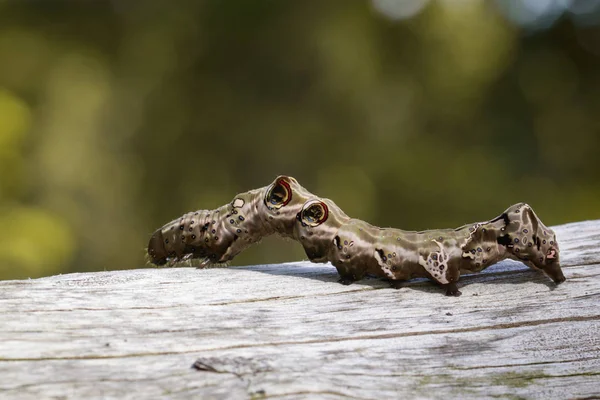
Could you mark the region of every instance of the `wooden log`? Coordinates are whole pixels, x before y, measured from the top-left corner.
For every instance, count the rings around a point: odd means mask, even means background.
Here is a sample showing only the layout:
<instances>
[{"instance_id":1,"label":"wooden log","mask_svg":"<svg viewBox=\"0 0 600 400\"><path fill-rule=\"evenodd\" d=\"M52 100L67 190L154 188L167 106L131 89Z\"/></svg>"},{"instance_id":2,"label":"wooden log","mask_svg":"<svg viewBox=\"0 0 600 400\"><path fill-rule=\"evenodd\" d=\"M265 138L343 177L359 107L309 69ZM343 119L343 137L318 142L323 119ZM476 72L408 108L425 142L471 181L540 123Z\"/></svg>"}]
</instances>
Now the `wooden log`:
<instances>
[{"instance_id":1,"label":"wooden log","mask_svg":"<svg viewBox=\"0 0 600 400\"><path fill-rule=\"evenodd\" d=\"M291 399L312 398L335 399L430 398L599 398L600 392L600 220L556 226L567 283L556 287L548 278L516 262L503 262L477 275L461 277L462 298L446 297L439 288L426 281L416 281L397 291L384 282L371 278L346 287L337 283L338 275L332 266L298 262L285 264L198 270L190 268L152 269L71 274L30 280L0 282L0 398L114 398Z\"/></svg>"}]
</instances>

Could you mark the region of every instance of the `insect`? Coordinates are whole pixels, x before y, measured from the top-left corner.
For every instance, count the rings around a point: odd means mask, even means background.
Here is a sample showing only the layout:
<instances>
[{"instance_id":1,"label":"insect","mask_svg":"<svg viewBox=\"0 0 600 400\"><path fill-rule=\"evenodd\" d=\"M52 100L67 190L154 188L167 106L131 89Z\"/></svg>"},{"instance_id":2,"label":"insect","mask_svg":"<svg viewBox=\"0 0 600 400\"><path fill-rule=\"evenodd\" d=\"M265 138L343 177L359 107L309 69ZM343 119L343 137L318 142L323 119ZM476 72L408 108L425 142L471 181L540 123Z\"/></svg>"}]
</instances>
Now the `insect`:
<instances>
[{"instance_id":1,"label":"insect","mask_svg":"<svg viewBox=\"0 0 600 400\"><path fill-rule=\"evenodd\" d=\"M440 284L446 291L446 295L460 296L457 283L461 274L478 272L506 258L515 259L534 269L541 270L557 284L564 282L565 278L560 267L559 248L554 232L543 224L528 204L520 203L511 206L499 216L489 221L470 224L454 229L407 231L391 228L380 228L363 221L349 217L331 200L317 197L304 188L293 177L279 176L268 186L239 194L229 203L214 210L201 210L188 213L156 230L150 239L148 253L151 262L158 265L190 259L199 259L201 267L229 261L245 249L265 236L276 234L299 241L310 260L317 263L330 262L337 270L342 284L348 285L369 275L389 279L393 287L401 287L405 281L419 277L426 277Z\"/></svg>"}]
</instances>

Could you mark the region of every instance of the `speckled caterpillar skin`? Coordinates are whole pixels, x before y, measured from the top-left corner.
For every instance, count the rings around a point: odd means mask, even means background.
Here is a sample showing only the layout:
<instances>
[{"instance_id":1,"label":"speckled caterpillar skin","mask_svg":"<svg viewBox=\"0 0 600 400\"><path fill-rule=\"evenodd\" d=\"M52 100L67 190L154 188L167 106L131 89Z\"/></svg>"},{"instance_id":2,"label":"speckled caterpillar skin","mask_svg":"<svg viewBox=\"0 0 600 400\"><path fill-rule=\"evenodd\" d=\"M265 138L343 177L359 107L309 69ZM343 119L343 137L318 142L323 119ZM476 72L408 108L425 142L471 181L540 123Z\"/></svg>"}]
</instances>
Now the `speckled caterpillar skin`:
<instances>
[{"instance_id":1,"label":"speckled caterpillar skin","mask_svg":"<svg viewBox=\"0 0 600 400\"><path fill-rule=\"evenodd\" d=\"M271 185L237 195L230 203L215 210L201 210L188 213L157 230L151 237L148 249L151 262L157 265L193 258L201 259L201 266L229 261L242 251L265 236L276 234L300 241L310 261L322 263L329 262L336 267L341 277L340 283L349 284L370 275L389 279L394 287L400 287L404 281L418 277L430 278L445 287L447 295L461 295L456 285L461 274L478 272L506 258L518 260L535 269L541 270L558 284L566 280L560 267L558 244L554 232L543 224L529 205L522 203L511 206L499 216L489 221L465 225L456 229L429 230L418 232L376 227L357 219L350 218L332 200L319 198L305 189L292 177L280 176Z\"/></svg>"}]
</instances>

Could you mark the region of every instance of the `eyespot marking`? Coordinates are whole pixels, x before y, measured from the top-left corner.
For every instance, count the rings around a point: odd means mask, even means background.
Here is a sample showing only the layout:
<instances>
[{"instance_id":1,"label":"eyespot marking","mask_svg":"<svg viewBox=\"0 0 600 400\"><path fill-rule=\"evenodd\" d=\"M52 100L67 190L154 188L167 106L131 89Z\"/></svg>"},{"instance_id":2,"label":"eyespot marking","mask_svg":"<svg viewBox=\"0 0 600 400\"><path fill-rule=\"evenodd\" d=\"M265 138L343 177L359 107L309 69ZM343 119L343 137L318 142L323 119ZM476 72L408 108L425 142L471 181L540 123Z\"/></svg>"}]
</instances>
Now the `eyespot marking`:
<instances>
[{"instance_id":1,"label":"eyespot marking","mask_svg":"<svg viewBox=\"0 0 600 400\"><path fill-rule=\"evenodd\" d=\"M266 206L272 209L278 209L287 205L291 201L292 197L292 191L290 186L288 182L283 179L279 179L267 189L265 196L264 202Z\"/></svg>"},{"instance_id":2,"label":"eyespot marking","mask_svg":"<svg viewBox=\"0 0 600 400\"><path fill-rule=\"evenodd\" d=\"M300 220L308 226L315 227L321 224L327 220L329 214L329 210L327 205L323 202L318 200L311 200L307 201L300 212ZM346 240L345 242L346 246L348 243Z\"/></svg>"}]
</instances>

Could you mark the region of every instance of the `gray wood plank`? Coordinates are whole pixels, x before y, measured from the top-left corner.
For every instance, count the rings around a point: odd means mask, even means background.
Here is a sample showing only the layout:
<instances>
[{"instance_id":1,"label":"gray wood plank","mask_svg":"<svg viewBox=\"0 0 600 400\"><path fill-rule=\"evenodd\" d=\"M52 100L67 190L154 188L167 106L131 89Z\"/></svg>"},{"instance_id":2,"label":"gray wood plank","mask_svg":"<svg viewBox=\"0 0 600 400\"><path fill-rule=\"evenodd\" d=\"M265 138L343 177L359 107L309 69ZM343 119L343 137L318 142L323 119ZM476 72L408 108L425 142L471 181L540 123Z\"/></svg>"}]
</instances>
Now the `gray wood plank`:
<instances>
[{"instance_id":1,"label":"gray wood plank","mask_svg":"<svg viewBox=\"0 0 600 400\"><path fill-rule=\"evenodd\" d=\"M197 270L192 268L148 269L62 275L32 280L0 282L0 398L215 398L251 399L266 398L290 399L311 398L338 399L425 398L587 398L600 397L600 221L588 221L555 227L561 246L562 263L568 281L556 288L547 278L517 262L503 262L477 275L461 277L463 297L445 297L440 289L425 281L416 281L401 290L390 289L386 283L372 278L346 287L337 283L337 272L330 266L299 262L285 264ZM200 370L190 368L197 360Z\"/></svg>"}]
</instances>

